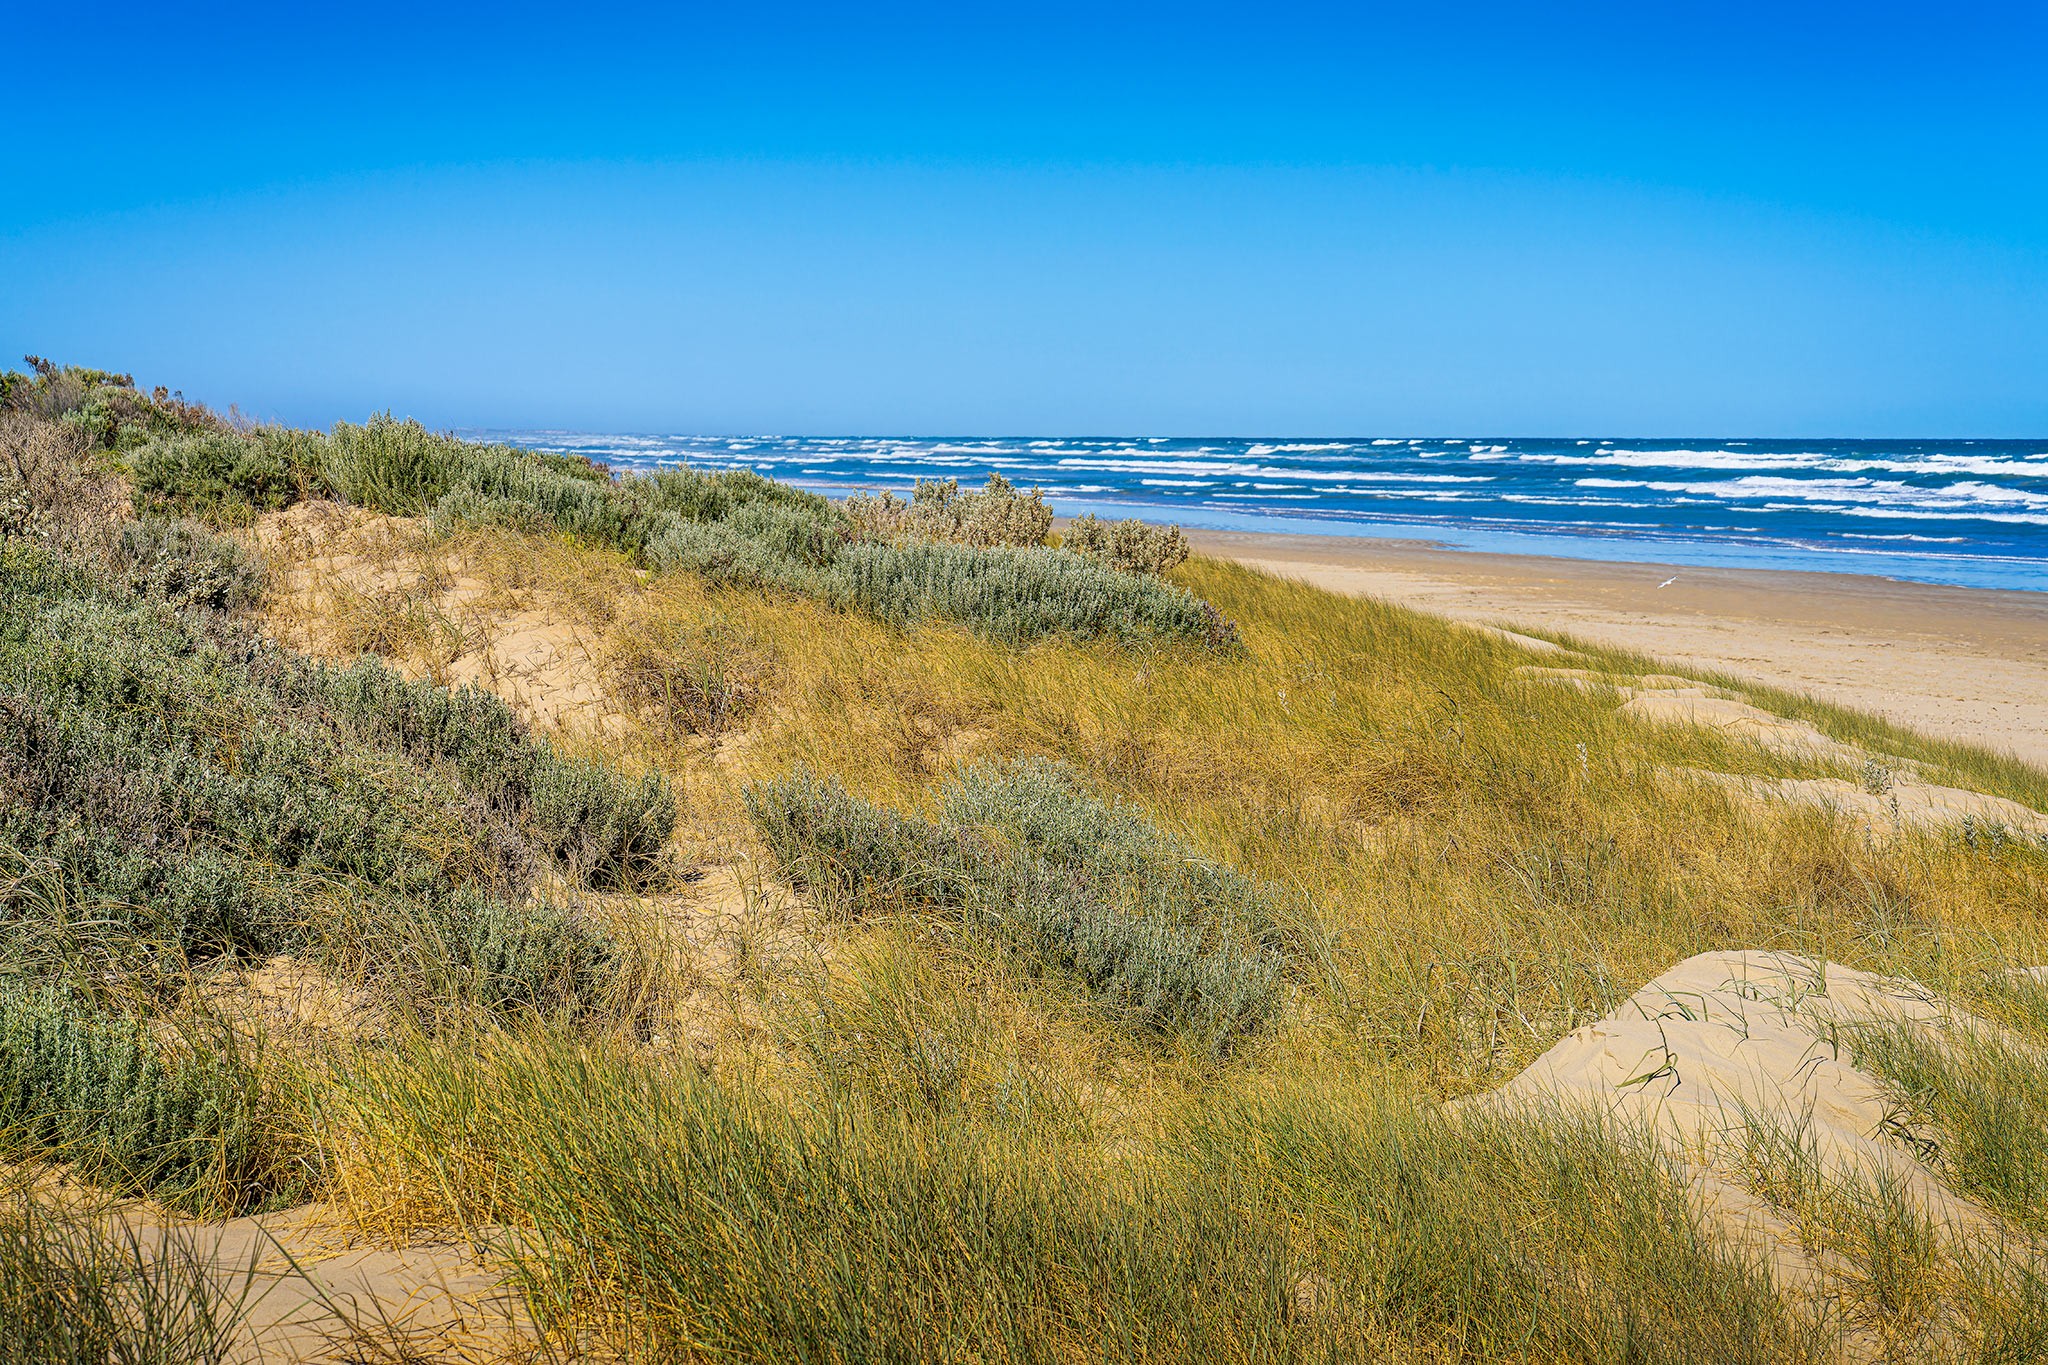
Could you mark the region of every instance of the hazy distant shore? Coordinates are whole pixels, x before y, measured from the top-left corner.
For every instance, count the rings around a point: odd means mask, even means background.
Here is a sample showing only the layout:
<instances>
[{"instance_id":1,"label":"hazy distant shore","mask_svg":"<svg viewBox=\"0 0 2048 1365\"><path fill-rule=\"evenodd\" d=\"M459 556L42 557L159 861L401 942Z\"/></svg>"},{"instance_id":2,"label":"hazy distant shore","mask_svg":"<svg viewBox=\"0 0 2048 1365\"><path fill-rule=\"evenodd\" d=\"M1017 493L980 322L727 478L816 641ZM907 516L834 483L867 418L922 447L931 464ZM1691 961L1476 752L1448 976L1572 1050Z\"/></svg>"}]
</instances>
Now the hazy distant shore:
<instances>
[{"instance_id":1,"label":"hazy distant shore","mask_svg":"<svg viewBox=\"0 0 2048 1365\"><path fill-rule=\"evenodd\" d=\"M1506 621L1651 653L1689 666L1722 669L1875 711L1918 728L2048 763L2048 594L1913 583L1859 574L1671 566L1473 552L1412 540L1195 530L1187 534L1197 550L1342 592L1373 595L1466 621Z\"/></svg>"}]
</instances>

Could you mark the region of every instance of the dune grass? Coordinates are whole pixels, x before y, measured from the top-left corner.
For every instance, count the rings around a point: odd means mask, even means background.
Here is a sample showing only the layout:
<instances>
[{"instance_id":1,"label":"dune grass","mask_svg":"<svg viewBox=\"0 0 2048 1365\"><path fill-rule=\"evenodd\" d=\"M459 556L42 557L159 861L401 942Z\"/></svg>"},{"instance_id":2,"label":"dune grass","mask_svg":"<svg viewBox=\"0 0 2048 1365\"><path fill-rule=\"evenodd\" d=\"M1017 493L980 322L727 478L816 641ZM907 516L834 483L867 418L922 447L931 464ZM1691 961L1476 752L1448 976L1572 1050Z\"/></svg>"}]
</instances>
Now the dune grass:
<instances>
[{"instance_id":1,"label":"dune grass","mask_svg":"<svg viewBox=\"0 0 2048 1365\"><path fill-rule=\"evenodd\" d=\"M0 1365L53 1365L58 1362L103 1362L107 1365L216 1365L239 1357L239 1329L259 1295L252 1275L216 1263L200 1234L175 1234L147 1241L129 1227L104 1225L38 1204L23 1191L0 1187L0 1324Z\"/></svg>"},{"instance_id":2,"label":"dune grass","mask_svg":"<svg viewBox=\"0 0 2048 1365\"><path fill-rule=\"evenodd\" d=\"M352 1177L392 1210L479 1230L511 1219L533 1231L518 1254L520 1280L557 1334L592 1334L645 1360L734 1359L1232 1360L1336 1359L1406 1343L1437 1359L1772 1360L1819 1358L1820 1333L1788 1310L1761 1271L1723 1252L1697 1230L1680 1185L1648 1147L1565 1120L1442 1120L1364 1086L1247 1095L1174 1114L1153 1151L1121 1160L1042 1132L886 1112L829 1083L789 1100L545 1032L380 1065L371 1058L344 1083L350 1150L376 1154Z\"/></svg>"},{"instance_id":3,"label":"dune grass","mask_svg":"<svg viewBox=\"0 0 2048 1365\"><path fill-rule=\"evenodd\" d=\"M1858 1062L1888 1085L1907 1117L1941 1135L1922 1152L1959 1189L2037 1234L2048 1234L2048 1063L2036 1049L2013 1039L1975 1030L1942 1037L1923 1026L1898 1023L1857 1029L1852 1042Z\"/></svg>"}]
</instances>

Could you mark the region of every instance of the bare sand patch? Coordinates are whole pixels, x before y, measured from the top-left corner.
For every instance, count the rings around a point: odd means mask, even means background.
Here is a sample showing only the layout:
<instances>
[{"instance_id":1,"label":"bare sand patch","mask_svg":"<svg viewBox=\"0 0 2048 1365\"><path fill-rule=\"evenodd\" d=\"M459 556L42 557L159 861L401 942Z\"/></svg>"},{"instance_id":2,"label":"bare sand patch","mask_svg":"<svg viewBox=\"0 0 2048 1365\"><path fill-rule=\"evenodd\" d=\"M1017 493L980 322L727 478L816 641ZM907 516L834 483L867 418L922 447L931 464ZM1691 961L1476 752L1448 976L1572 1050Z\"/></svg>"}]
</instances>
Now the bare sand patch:
<instances>
[{"instance_id":1,"label":"bare sand patch","mask_svg":"<svg viewBox=\"0 0 2048 1365\"><path fill-rule=\"evenodd\" d=\"M1894 774L1878 790L1833 778L1766 778L1690 769L1690 775L1747 798L1822 809L1850 818L1872 833L1893 833L1905 828L1981 827L1988 837L2000 832L2048 840L2048 816L2016 802L1972 791L1917 781Z\"/></svg>"},{"instance_id":2,"label":"bare sand patch","mask_svg":"<svg viewBox=\"0 0 2048 1365\"><path fill-rule=\"evenodd\" d=\"M346 658L364 652L377 653L406 675L450 686L472 684L495 693L538 728L614 738L629 732L631 722L607 688L582 606L572 593L541 586L514 586L477 577L463 559L433 540L423 519L388 516L325 502L306 502L260 519L249 533L272 567L273 581L264 612L266 623L288 644L316 655Z\"/></svg>"},{"instance_id":3,"label":"bare sand patch","mask_svg":"<svg viewBox=\"0 0 2048 1365\"><path fill-rule=\"evenodd\" d=\"M1715 951L1684 959L1654 979L1603 1020L1571 1031L1504 1087L1468 1105L1590 1110L1627 1131L1646 1133L1667 1150L1691 1187L1700 1216L1726 1241L1769 1266L1777 1283L1819 1307L1833 1302L1859 1272L1840 1248L1814 1229L1810 1197L1816 1186L1852 1192L1886 1189L1956 1243L1989 1247L2019 1237L1994 1213L1952 1189L1921 1155L1939 1146L1903 1117L1896 1100L1856 1059L1855 1027L1907 1023L1940 1034L1994 1029L1916 983L1778 952ZM1890 1359L1882 1335L1851 1322L1842 1333L1841 1350L1847 1360ZM1786 1172L1788 1134L1809 1172Z\"/></svg>"}]
</instances>

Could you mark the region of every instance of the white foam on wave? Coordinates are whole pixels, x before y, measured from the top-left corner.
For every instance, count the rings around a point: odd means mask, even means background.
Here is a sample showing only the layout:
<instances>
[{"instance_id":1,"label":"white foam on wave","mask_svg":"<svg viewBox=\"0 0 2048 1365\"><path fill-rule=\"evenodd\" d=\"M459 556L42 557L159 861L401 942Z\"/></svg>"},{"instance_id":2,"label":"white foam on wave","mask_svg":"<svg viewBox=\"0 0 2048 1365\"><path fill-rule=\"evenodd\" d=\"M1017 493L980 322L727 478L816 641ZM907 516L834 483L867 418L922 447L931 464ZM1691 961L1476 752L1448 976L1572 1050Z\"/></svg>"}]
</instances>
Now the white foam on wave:
<instances>
[{"instance_id":1,"label":"white foam on wave","mask_svg":"<svg viewBox=\"0 0 2048 1365\"><path fill-rule=\"evenodd\" d=\"M1823 465L1833 456L1820 452L1796 452L1777 454L1719 449L1638 450L1618 447L1606 448L1585 455L1553 452L1528 452L1517 455L1519 461L1538 464L1589 465L1709 470L1719 469L1746 470L1809 468Z\"/></svg>"},{"instance_id":2,"label":"white foam on wave","mask_svg":"<svg viewBox=\"0 0 2048 1365\"><path fill-rule=\"evenodd\" d=\"M1866 506L1849 506L1829 510L1852 516L1895 519L1919 519L1931 521L1984 521L2002 524L2048 526L2048 515L1983 511L1946 512L1890 507Z\"/></svg>"},{"instance_id":3,"label":"white foam on wave","mask_svg":"<svg viewBox=\"0 0 2048 1365\"><path fill-rule=\"evenodd\" d=\"M1656 503L1634 502L1603 498L1573 498L1553 495L1508 493L1500 496L1499 501L1512 504L1626 508L1639 509L1653 507Z\"/></svg>"},{"instance_id":4,"label":"white foam on wave","mask_svg":"<svg viewBox=\"0 0 2048 1365\"><path fill-rule=\"evenodd\" d=\"M2048 494L1976 481L1962 481L1938 487L1926 487L1893 480L1851 479L1794 479L1770 476L1748 476L1719 482L1681 482L1584 478L1573 481L1577 487L1650 490L1726 500L1795 499L1781 504L1784 508L1818 511L1850 506L1889 506L1906 511L1968 513L1973 510L2015 507L2048 511Z\"/></svg>"},{"instance_id":5,"label":"white foam on wave","mask_svg":"<svg viewBox=\"0 0 2048 1365\"><path fill-rule=\"evenodd\" d=\"M1066 457L1057 462L1060 468L1157 476L1178 474L1257 479L1314 477L1319 479L1353 481L1491 482L1492 475L1415 474L1386 470L1299 469L1273 465L1213 460L1179 460L1163 459L1123 460L1086 457Z\"/></svg>"},{"instance_id":6,"label":"white foam on wave","mask_svg":"<svg viewBox=\"0 0 2048 1365\"><path fill-rule=\"evenodd\" d=\"M1973 455L1957 455L1937 452L1908 459L1894 459L1854 456L1829 461L1821 467L1833 472L1881 472L1911 474L1972 474L1987 477L2011 476L2030 479L2048 478L2048 469L2036 462L2041 457L2029 457L2023 460Z\"/></svg>"}]
</instances>

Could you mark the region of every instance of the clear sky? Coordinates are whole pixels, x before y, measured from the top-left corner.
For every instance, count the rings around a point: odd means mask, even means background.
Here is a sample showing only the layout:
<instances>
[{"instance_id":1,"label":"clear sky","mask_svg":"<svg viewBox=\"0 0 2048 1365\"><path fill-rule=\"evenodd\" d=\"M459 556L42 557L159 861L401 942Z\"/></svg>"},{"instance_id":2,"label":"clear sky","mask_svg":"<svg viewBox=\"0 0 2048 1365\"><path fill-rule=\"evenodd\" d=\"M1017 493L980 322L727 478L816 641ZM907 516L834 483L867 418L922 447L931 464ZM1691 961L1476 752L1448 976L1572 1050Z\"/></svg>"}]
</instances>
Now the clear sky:
<instances>
[{"instance_id":1,"label":"clear sky","mask_svg":"<svg viewBox=\"0 0 2048 1365\"><path fill-rule=\"evenodd\" d=\"M2048 435L2048 5L1647 3L1602 5L929 5L503 6L21 7L0 28L12 136L0 182L0 357L27 352L120 369L264 416L320 424L386 407L441 425L773 433Z\"/></svg>"}]
</instances>

